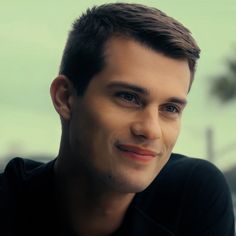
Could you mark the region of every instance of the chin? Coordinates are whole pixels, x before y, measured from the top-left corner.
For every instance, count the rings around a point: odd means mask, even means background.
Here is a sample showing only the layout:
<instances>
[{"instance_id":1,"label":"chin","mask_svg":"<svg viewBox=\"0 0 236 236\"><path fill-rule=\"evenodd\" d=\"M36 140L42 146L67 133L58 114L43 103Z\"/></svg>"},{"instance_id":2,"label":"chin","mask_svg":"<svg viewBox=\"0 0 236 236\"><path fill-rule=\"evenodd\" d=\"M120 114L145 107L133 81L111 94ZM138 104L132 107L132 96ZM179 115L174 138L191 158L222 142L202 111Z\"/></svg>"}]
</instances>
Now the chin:
<instances>
[{"instance_id":1,"label":"chin","mask_svg":"<svg viewBox=\"0 0 236 236\"><path fill-rule=\"evenodd\" d=\"M132 178L124 177L125 176L119 177L117 176L113 178L110 179L113 179L112 183L111 183L114 189L115 187L117 192L118 191L124 193L136 193L144 191L151 183L152 182L154 178L149 178L148 180L146 176L146 178L135 178L134 180L132 176Z\"/></svg>"},{"instance_id":2,"label":"chin","mask_svg":"<svg viewBox=\"0 0 236 236\"><path fill-rule=\"evenodd\" d=\"M133 184L128 184L127 182L126 186L123 186L123 192L130 193L138 193L144 191L150 184L151 183L145 184L139 184L141 183Z\"/></svg>"}]
</instances>

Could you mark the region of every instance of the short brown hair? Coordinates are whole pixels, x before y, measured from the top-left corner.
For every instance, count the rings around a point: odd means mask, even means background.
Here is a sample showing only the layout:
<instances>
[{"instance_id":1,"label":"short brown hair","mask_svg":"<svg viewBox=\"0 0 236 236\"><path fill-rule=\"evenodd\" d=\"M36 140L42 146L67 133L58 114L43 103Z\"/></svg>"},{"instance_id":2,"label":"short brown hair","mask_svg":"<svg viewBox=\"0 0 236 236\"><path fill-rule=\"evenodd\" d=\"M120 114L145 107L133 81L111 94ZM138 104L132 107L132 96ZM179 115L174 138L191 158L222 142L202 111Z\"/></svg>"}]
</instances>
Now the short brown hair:
<instances>
[{"instance_id":1,"label":"short brown hair","mask_svg":"<svg viewBox=\"0 0 236 236\"><path fill-rule=\"evenodd\" d=\"M111 36L118 35L130 37L163 54L173 58L187 59L191 73L191 84L194 76L197 58L199 58L200 50L192 36L189 30L180 23L174 19L157 9L138 4L118 3L112 3L94 7L90 9L74 22L72 29L69 35L62 59L59 73L68 77L73 83L76 88L79 95L83 94L93 76L101 71L105 65L104 52L104 48L107 41Z\"/></svg>"}]
</instances>

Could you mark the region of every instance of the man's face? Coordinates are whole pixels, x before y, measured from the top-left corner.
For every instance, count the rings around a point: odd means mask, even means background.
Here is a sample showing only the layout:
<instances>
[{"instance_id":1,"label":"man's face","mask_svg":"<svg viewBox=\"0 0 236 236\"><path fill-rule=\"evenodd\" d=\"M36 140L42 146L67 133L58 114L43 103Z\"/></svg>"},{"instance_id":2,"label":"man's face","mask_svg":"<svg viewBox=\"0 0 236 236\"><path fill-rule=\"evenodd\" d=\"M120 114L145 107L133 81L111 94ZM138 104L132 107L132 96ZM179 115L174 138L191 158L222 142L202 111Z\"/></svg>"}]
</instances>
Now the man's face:
<instances>
[{"instance_id":1,"label":"man's face","mask_svg":"<svg viewBox=\"0 0 236 236\"><path fill-rule=\"evenodd\" d=\"M158 174L168 160L177 138L180 130L181 113L185 104L190 81L190 72L187 61L172 59L154 51L131 39L113 38L107 43L105 52L106 58L106 67L92 79L83 97L74 96L69 129L70 135L70 146L73 158L73 166L93 180L97 181L115 191L135 193L144 190Z\"/></svg>"}]
</instances>

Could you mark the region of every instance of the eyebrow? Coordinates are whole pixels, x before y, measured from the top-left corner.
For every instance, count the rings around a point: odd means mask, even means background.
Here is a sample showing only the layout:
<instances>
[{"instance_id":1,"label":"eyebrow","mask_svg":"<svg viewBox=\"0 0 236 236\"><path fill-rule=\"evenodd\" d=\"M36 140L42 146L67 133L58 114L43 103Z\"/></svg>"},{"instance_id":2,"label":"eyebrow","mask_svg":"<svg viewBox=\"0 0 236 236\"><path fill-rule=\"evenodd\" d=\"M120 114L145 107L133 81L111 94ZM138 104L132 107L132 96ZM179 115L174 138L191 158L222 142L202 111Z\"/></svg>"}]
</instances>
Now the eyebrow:
<instances>
[{"instance_id":1,"label":"eyebrow","mask_svg":"<svg viewBox=\"0 0 236 236\"><path fill-rule=\"evenodd\" d=\"M151 93L148 90L139 86L131 84L126 82L121 82L115 81L110 83L109 83L107 87L110 88L125 88L144 95L148 95Z\"/></svg>"},{"instance_id":2,"label":"eyebrow","mask_svg":"<svg viewBox=\"0 0 236 236\"><path fill-rule=\"evenodd\" d=\"M182 106L186 106L187 104L187 100L185 99L180 98L176 97L172 97L168 99L167 102L177 103L178 104Z\"/></svg>"},{"instance_id":3,"label":"eyebrow","mask_svg":"<svg viewBox=\"0 0 236 236\"><path fill-rule=\"evenodd\" d=\"M146 96L150 95L150 91L142 87L132 84L125 82L117 81L113 81L107 85L107 88L123 88L131 90L138 93L142 94ZM166 102L171 102L179 104L186 107L187 101L188 100L177 97L169 97Z\"/></svg>"}]
</instances>

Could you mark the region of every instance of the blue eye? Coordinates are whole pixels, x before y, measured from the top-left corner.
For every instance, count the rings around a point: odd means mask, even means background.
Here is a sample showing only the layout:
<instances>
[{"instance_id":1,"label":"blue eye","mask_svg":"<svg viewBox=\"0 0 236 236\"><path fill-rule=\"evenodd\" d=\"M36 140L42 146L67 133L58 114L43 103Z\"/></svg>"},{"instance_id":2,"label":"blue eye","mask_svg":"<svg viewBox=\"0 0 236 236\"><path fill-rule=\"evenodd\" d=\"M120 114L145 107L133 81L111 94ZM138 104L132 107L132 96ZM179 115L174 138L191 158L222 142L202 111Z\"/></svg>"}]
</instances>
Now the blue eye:
<instances>
[{"instance_id":1,"label":"blue eye","mask_svg":"<svg viewBox=\"0 0 236 236\"><path fill-rule=\"evenodd\" d=\"M175 105L167 104L165 107L165 111L172 113L180 113L180 109Z\"/></svg>"},{"instance_id":2,"label":"blue eye","mask_svg":"<svg viewBox=\"0 0 236 236\"><path fill-rule=\"evenodd\" d=\"M129 103L133 103L137 105L140 105L141 103L140 99L139 98L136 94L133 94L129 92L118 92L117 94L116 92L116 97L118 97L122 99L124 101Z\"/></svg>"}]
</instances>

